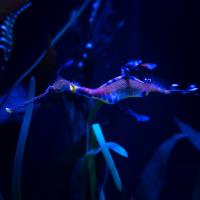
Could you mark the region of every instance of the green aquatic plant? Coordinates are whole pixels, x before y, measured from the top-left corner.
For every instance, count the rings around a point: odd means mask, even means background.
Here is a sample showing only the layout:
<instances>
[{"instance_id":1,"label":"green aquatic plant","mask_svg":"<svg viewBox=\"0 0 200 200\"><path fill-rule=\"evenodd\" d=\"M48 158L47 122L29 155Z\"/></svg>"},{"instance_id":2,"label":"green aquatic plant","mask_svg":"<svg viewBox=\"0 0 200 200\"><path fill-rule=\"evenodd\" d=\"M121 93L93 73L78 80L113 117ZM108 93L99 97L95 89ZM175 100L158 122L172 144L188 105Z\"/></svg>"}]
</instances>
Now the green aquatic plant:
<instances>
[{"instance_id":1,"label":"green aquatic plant","mask_svg":"<svg viewBox=\"0 0 200 200\"><path fill-rule=\"evenodd\" d=\"M96 114L103 104L103 102L99 101L98 100L90 112L88 116L86 127L86 153L84 157L85 159L85 163L87 167L87 173L89 176L90 184L89 189L90 187L90 199L96 199L97 195L97 187L96 174L95 159L95 155L99 153L100 152L102 152L105 159L107 168L109 169L113 178L114 182L116 186L119 191L122 191L122 186L121 179L113 159L109 150L110 149L122 156L127 157L128 157L128 154L125 149L118 144L113 142L106 142L103 135L101 128L99 124L91 124ZM99 198L101 199L105 199L104 187L106 179L105 177L104 183L103 183L101 189L100 187ZM99 146L100 147L96 148L96 140ZM104 176L107 177L107 175Z\"/></svg>"},{"instance_id":2,"label":"green aquatic plant","mask_svg":"<svg viewBox=\"0 0 200 200\"><path fill-rule=\"evenodd\" d=\"M100 187L99 195L99 199L102 200L106 200L104 189L107 181L108 173L108 168L106 165L105 170L105 174L104 179Z\"/></svg>"},{"instance_id":3,"label":"green aquatic plant","mask_svg":"<svg viewBox=\"0 0 200 200\"><path fill-rule=\"evenodd\" d=\"M86 130L86 152L88 152L90 148L90 126L92 122L92 121L94 118L96 114L103 104L103 102L99 101L97 101L94 106L91 110L89 114L87 119Z\"/></svg>"},{"instance_id":4,"label":"green aquatic plant","mask_svg":"<svg viewBox=\"0 0 200 200\"><path fill-rule=\"evenodd\" d=\"M114 142L106 142L99 147L100 148L93 149L89 151L88 151L86 155L95 155L101 152L101 150L102 152L104 148L107 148L112 150L116 153L124 157L128 157L128 153L127 152L123 147L118 144Z\"/></svg>"},{"instance_id":5,"label":"green aquatic plant","mask_svg":"<svg viewBox=\"0 0 200 200\"><path fill-rule=\"evenodd\" d=\"M166 141L162 144L160 146L156 151L151 160L146 166L140 180L139 186L137 194L138 198L142 200L158 200L161 191L165 182L167 167L167 165L173 150L175 147L178 141L186 137L183 135L176 135Z\"/></svg>"},{"instance_id":6,"label":"green aquatic plant","mask_svg":"<svg viewBox=\"0 0 200 200\"><path fill-rule=\"evenodd\" d=\"M86 173L88 174L89 178L90 197L91 200L96 199L97 188L96 173L95 160L95 156L91 156L86 159L85 158L85 163L87 171ZM97 101L94 106L89 113L86 124L86 153L90 151L91 148L94 148L95 144L94 136L91 134L90 127L91 124L93 119L94 119L96 114L103 104L103 102Z\"/></svg>"},{"instance_id":7,"label":"green aquatic plant","mask_svg":"<svg viewBox=\"0 0 200 200\"><path fill-rule=\"evenodd\" d=\"M176 118L176 122L183 135L185 136L196 149L197 150L200 152L200 132L197 131L185 123L180 120Z\"/></svg>"},{"instance_id":8,"label":"green aquatic plant","mask_svg":"<svg viewBox=\"0 0 200 200\"><path fill-rule=\"evenodd\" d=\"M145 200L158 200L160 196L162 190L165 183L166 176L168 164L173 151L176 146L178 142L184 139L188 140L194 147L196 150L200 152L200 133L191 127L180 120L176 118L176 122L178 126L182 133L176 134L167 140L159 146L152 158L145 168L141 177L141 178L138 189L137 195L138 199ZM195 196L199 195L196 192Z\"/></svg>"},{"instance_id":9,"label":"green aquatic plant","mask_svg":"<svg viewBox=\"0 0 200 200\"><path fill-rule=\"evenodd\" d=\"M84 166L86 170L85 172L83 169L84 184L84 188L87 181L87 179L89 179L89 183L90 197L91 200L95 200L97 196L97 184L95 160L95 155L93 155L87 156L87 153L91 151L91 149L95 148L96 146L96 144L94 136L92 133L90 128L93 121L97 113L104 103L100 101L97 101L89 113L86 123L86 153L84 157ZM84 171L87 175L85 177ZM103 195L105 193L102 193L102 197ZM82 195L85 196L87 195ZM84 189L83 190L84 192Z\"/></svg>"},{"instance_id":10,"label":"green aquatic plant","mask_svg":"<svg viewBox=\"0 0 200 200\"><path fill-rule=\"evenodd\" d=\"M121 193L122 189L122 184L120 176L114 161L110 152L108 148L108 147L113 149L113 150L117 152L121 155L123 155L126 157L128 156L127 152L119 145L115 143L107 143L106 145L105 137L104 139L103 133L99 124L93 124L92 127L92 131L95 136L96 139L101 150L109 170L110 170L112 176L115 184L117 188ZM98 153L98 150L97 151Z\"/></svg>"},{"instance_id":11,"label":"green aquatic plant","mask_svg":"<svg viewBox=\"0 0 200 200\"><path fill-rule=\"evenodd\" d=\"M31 104L26 108L24 117L19 135L17 144L13 167L12 186L12 199L15 200L21 200L21 180L23 161L24 153L27 139L30 126L31 119L32 115L33 107L35 105ZM34 97L35 93L35 79L32 77L29 84L29 89L28 98L30 98Z\"/></svg>"}]
</instances>

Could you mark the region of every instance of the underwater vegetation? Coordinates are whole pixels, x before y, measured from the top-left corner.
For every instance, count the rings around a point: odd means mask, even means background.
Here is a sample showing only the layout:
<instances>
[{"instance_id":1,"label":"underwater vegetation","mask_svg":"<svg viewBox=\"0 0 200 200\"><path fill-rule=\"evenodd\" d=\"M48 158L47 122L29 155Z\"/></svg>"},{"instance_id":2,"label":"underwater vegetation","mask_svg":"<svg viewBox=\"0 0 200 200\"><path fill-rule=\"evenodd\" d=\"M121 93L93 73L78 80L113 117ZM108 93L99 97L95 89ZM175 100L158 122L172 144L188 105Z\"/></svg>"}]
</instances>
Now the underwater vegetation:
<instances>
[{"instance_id":1,"label":"underwater vegetation","mask_svg":"<svg viewBox=\"0 0 200 200\"><path fill-rule=\"evenodd\" d=\"M30 1L29 3L24 5L18 9L17 10L17 11L12 12L7 16L6 17L1 24L1 49L4 50L4 57L5 61L8 61L9 57L9 53L11 52L13 39L13 35L14 25L17 18L20 14L22 12L26 9L31 6L31 5Z\"/></svg>"},{"instance_id":2,"label":"underwater vegetation","mask_svg":"<svg viewBox=\"0 0 200 200\"><path fill-rule=\"evenodd\" d=\"M2 0L0 4L0 164L0 199L7 200L56 200L70 199L77 200L110 200L114 199L133 200L156 200L175 199L196 200L200 199L200 170L199 83L198 65L199 61L198 50L199 35L196 26L197 12L193 12L196 5L192 4L192 12L188 13L189 6L183 2L177 0L168 2L148 1L78 0L54 1Z\"/></svg>"},{"instance_id":3,"label":"underwater vegetation","mask_svg":"<svg viewBox=\"0 0 200 200\"><path fill-rule=\"evenodd\" d=\"M22 171L21 173L22 168L24 149L25 151L25 146L27 138L30 125L30 122L32 114L33 109L33 105L29 105L26 109L24 117L24 122L23 120L22 126L20 131L18 140L19 140L17 144L18 144L16 148L16 154L13 167L13 178L12 182L13 186L12 187L12 191L13 199L21 199L21 187L20 189L21 183L21 177ZM31 78L30 83L29 89L29 93L28 97L33 97L35 92L35 82L34 78Z\"/></svg>"}]
</instances>

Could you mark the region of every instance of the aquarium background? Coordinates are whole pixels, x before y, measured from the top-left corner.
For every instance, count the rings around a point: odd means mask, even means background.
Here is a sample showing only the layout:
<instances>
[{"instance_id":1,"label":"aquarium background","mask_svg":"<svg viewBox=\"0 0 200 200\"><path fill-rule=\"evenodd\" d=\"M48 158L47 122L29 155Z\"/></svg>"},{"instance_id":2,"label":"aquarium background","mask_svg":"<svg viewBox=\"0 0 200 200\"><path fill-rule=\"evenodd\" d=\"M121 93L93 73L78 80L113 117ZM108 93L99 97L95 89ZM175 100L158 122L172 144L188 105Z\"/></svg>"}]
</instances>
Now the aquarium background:
<instances>
[{"instance_id":1,"label":"aquarium background","mask_svg":"<svg viewBox=\"0 0 200 200\"><path fill-rule=\"evenodd\" d=\"M48 200L77 199L128 199L151 200L180 199L195 200L200 199L200 166L199 111L199 96L193 95L171 95L151 94L144 98L128 98L119 103L126 109L132 109L151 118L148 122L139 122L119 109L114 105L103 104L91 119L89 126L95 123L100 123L106 141L113 141L125 148L128 153L128 159L112 152L112 157L120 175L122 183L122 192L118 191L111 176L101 152L96 155L94 163L89 170L85 169L86 137L88 116L95 104L95 100L71 94L61 94L44 100L34 106L24 153L21 180L21 197L13 193L13 169L17 143L22 122L24 115L24 111L18 112L10 116L6 114L2 105L0 120L0 191L3 199ZM27 99L30 78L34 77L36 82L35 91L36 95L43 93L49 85L53 84L59 73L62 77L88 87L97 87L116 76L120 75L121 67L131 60L140 59L152 63L157 63L158 67L153 72L155 79L162 85L168 87L173 83L178 83L182 89L191 84L199 85L199 50L200 40L198 7L195 2L175 0L164 1L130 0L123 1L105 0L91 0L74 22L53 47L49 49L45 57L13 90L5 105L17 105ZM79 9L86 1L71 0L43 1L32 0L32 5L19 15L14 26L12 51L9 58L6 62L1 58L0 89L1 100L20 76L36 61L43 51L47 49L56 35L77 13ZM178 118L196 131L194 136L193 130L185 128L187 136L173 139L177 133L183 132L175 119ZM95 170L95 183L91 184L91 175ZM156 152L160 153L157 159L153 159ZM104 189L104 195L101 195L102 184ZM160 146L167 141L166 146Z\"/></svg>"}]
</instances>

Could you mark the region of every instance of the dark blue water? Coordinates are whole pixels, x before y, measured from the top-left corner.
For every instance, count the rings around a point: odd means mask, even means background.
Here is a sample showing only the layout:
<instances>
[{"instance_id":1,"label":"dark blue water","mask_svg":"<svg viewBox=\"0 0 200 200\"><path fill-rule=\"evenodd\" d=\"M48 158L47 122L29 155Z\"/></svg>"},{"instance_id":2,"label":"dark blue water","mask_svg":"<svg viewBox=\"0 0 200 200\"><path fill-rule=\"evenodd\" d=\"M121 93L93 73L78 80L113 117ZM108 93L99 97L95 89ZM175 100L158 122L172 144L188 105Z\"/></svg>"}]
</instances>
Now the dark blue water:
<instances>
[{"instance_id":1,"label":"dark blue water","mask_svg":"<svg viewBox=\"0 0 200 200\"><path fill-rule=\"evenodd\" d=\"M200 129L199 120L199 96L191 94L187 95L173 95L151 94L143 98L129 98L118 102L125 111L121 110L115 105L104 104L93 116L88 124L88 116L97 101L73 94L66 93L46 98L34 106L23 157L23 164L21 170L21 199L28 200L101 199L102 185L106 199L117 199L159 200L172 199L196 200L200 198L199 190L200 144L199 133ZM19 15L14 25L12 50L8 61L4 61L3 52L0 48L1 63L0 84L0 93L1 99L6 94L16 81L38 58L44 50L49 50L42 60L11 92L4 106L13 106L21 104L27 97L30 77L34 76L36 84L35 94L39 95L45 91L47 87L53 83L59 75L68 80L90 88L98 87L109 80L120 75L121 67L131 60L140 59L146 62L159 64L155 70L142 72L146 76L152 73L152 79L157 81L164 87L168 87L173 83L178 83L181 90L191 84L200 85L199 76L199 47L200 43L198 26L199 18L198 6L191 2L184 2L179 0L161 1L130 0L124 1L98 0L90 2L66 32L51 49L47 49L54 38L67 22L75 16L85 1L60 0L54 1L40 1L32 0L32 6ZM0 125L0 193L4 199L20 200L19 195L13 193L13 172L14 161L21 126L25 110L9 115L1 108ZM117 143L128 151L128 159L112 152L113 158L121 178L122 186L122 192L118 191L106 163L102 153L96 154L93 166L85 158L87 139L87 123L90 128L93 123L100 123L106 141ZM148 122L139 122L126 112L129 108L150 118ZM180 128L174 118L178 118L194 129ZM91 146L99 148L94 136L89 142ZM176 138L175 134L182 132L183 136Z\"/></svg>"}]
</instances>

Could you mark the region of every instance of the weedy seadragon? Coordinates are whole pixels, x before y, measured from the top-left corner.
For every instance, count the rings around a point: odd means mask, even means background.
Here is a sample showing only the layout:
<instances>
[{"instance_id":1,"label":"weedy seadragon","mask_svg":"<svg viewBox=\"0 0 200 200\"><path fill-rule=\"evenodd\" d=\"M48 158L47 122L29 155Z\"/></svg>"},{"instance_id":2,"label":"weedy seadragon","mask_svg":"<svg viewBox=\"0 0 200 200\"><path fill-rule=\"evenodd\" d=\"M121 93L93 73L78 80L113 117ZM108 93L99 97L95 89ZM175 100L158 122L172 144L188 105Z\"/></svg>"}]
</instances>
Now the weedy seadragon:
<instances>
[{"instance_id":1,"label":"weedy seadragon","mask_svg":"<svg viewBox=\"0 0 200 200\"><path fill-rule=\"evenodd\" d=\"M138 97L144 97L151 93L160 93L166 95L175 93L180 94L186 94L193 93L199 89L194 85L190 85L187 89L183 90L176 89L176 85L172 84L172 86L170 89L164 88L157 84L153 83L150 79L146 78L142 80L137 77L137 70L141 68L145 68L149 70L153 70L156 66L156 64L150 63L144 63L140 60L135 60L126 64L121 70L121 75L110 80L104 84L99 87L93 89L91 88L84 87L65 79L60 77L55 81L53 85L49 86L44 93L31 99L26 101L22 104L13 108L6 108L7 113L12 113L18 110L23 108L29 104L38 102L42 99L49 96L56 94L66 93L70 93L101 101L107 104L116 104L120 101L127 98ZM135 75L131 75L132 71L136 72Z\"/></svg>"}]
</instances>

